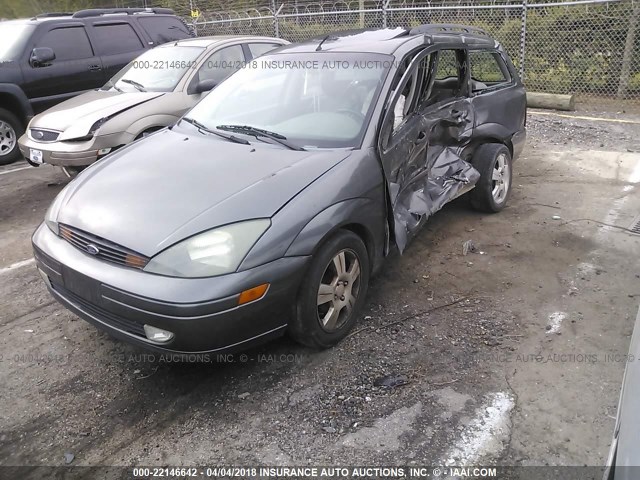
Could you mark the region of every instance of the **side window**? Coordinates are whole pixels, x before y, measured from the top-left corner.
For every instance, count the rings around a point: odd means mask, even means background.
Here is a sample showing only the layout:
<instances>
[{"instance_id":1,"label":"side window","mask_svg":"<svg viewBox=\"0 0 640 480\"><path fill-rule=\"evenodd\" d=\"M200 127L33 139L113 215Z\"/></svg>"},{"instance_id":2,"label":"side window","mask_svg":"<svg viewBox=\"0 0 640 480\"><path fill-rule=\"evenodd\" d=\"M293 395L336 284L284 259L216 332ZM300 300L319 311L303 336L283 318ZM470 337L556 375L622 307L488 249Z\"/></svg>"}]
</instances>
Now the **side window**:
<instances>
[{"instance_id":1,"label":"side window","mask_svg":"<svg viewBox=\"0 0 640 480\"><path fill-rule=\"evenodd\" d=\"M114 55L118 54L138 51L144 48L142 43L132 26L126 23L120 23L118 24L110 24L94 25L94 30L97 44L104 55Z\"/></svg>"},{"instance_id":2,"label":"side window","mask_svg":"<svg viewBox=\"0 0 640 480\"><path fill-rule=\"evenodd\" d=\"M465 55L465 50L438 50L437 55L436 63L434 67L433 80L430 84L430 88L426 95L423 106L425 107L446 100L456 98L463 94L467 94L465 85L467 76L466 72Z\"/></svg>"},{"instance_id":3,"label":"side window","mask_svg":"<svg viewBox=\"0 0 640 480\"><path fill-rule=\"evenodd\" d=\"M139 16L138 21L143 28L149 35L155 45L159 45L165 43L190 37L191 35L187 27L178 19L174 17L152 16Z\"/></svg>"},{"instance_id":4,"label":"side window","mask_svg":"<svg viewBox=\"0 0 640 480\"><path fill-rule=\"evenodd\" d=\"M241 45L233 45L222 49L214 53L203 63L196 76L198 82L205 80L214 80L217 84L243 66L245 60Z\"/></svg>"},{"instance_id":5,"label":"side window","mask_svg":"<svg viewBox=\"0 0 640 480\"><path fill-rule=\"evenodd\" d=\"M458 78L459 71L457 55L455 50L441 50L438 54L438 63L435 78L437 80L444 80L451 77Z\"/></svg>"},{"instance_id":6,"label":"side window","mask_svg":"<svg viewBox=\"0 0 640 480\"><path fill-rule=\"evenodd\" d=\"M57 58L53 61L60 61L81 59L93 57L94 55L93 51L84 27L67 27L52 30L46 33L37 43L36 47L50 47L54 52Z\"/></svg>"},{"instance_id":7,"label":"side window","mask_svg":"<svg viewBox=\"0 0 640 480\"><path fill-rule=\"evenodd\" d=\"M252 59L261 56L270 51L281 46L277 44L261 43L256 43L252 44L247 44L250 51Z\"/></svg>"},{"instance_id":8,"label":"side window","mask_svg":"<svg viewBox=\"0 0 640 480\"><path fill-rule=\"evenodd\" d=\"M469 51L469 60L470 66L472 91L477 92L501 84L509 83L511 79L509 72L502 59L497 53L488 51Z\"/></svg>"}]
</instances>

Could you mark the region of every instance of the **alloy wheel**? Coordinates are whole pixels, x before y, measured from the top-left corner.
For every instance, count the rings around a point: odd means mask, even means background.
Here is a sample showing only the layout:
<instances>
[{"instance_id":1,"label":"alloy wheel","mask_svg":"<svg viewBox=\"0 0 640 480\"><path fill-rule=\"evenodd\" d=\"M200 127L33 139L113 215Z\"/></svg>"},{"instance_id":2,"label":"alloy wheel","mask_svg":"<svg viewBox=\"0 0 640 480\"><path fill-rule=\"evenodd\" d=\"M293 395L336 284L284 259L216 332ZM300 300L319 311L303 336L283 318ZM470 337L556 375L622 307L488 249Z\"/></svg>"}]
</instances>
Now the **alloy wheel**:
<instances>
[{"instance_id":1,"label":"alloy wheel","mask_svg":"<svg viewBox=\"0 0 640 480\"><path fill-rule=\"evenodd\" d=\"M492 195L494 200L497 204L501 204L507 196L510 183L510 177L511 173L508 160L506 154L502 153L496 158L496 160L492 174Z\"/></svg>"},{"instance_id":2,"label":"alloy wheel","mask_svg":"<svg viewBox=\"0 0 640 480\"><path fill-rule=\"evenodd\" d=\"M319 286L317 297L317 317L322 329L328 332L333 332L341 328L349 318L357 300L360 290L360 263L355 252L349 248L338 252L327 265Z\"/></svg>"},{"instance_id":3,"label":"alloy wheel","mask_svg":"<svg viewBox=\"0 0 640 480\"><path fill-rule=\"evenodd\" d=\"M8 123L4 121L0 120L0 157L8 154L12 152L15 146L17 140L16 137L16 133L12 126Z\"/></svg>"}]
</instances>

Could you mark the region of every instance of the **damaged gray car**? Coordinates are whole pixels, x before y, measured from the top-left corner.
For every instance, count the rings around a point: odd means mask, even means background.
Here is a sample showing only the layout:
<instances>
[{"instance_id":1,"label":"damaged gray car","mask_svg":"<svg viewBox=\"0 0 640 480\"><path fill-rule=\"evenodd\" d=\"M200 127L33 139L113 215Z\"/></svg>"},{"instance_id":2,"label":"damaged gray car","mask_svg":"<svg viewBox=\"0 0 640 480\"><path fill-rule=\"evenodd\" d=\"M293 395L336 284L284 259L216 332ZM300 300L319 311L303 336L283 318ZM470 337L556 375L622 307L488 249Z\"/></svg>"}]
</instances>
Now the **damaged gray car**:
<instances>
[{"instance_id":1,"label":"damaged gray car","mask_svg":"<svg viewBox=\"0 0 640 480\"><path fill-rule=\"evenodd\" d=\"M174 354L230 351L245 348L287 332L304 345L321 348L331 347L347 335L363 307L369 281L393 247L403 251L420 226L446 203L467 192L474 207L492 213L504 208L510 196L513 161L522 150L525 139L525 92L511 61L500 45L481 30L453 25L427 25L409 29L402 28L342 33L284 48L255 60L219 85L175 125L123 148L92 165L59 193L33 238L36 263L52 295L73 312L119 338L161 352Z\"/></svg>"}]
</instances>

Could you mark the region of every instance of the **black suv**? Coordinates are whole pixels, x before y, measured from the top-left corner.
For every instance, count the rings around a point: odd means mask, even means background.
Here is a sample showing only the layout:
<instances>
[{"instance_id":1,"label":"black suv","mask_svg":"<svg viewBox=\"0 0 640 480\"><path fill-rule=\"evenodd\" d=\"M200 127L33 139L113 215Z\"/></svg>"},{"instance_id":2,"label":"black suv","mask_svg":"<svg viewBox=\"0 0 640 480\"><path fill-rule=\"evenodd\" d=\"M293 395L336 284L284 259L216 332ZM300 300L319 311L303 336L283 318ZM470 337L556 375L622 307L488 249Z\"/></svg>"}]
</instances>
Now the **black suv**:
<instances>
[{"instance_id":1,"label":"black suv","mask_svg":"<svg viewBox=\"0 0 640 480\"><path fill-rule=\"evenodd\" d=\"M10 163L21 157L17 141L32 116L70 97L102 85L125 65L144 51L157 45L194 36L187 24L170 9L162 8L145 9L141 8L120 9L91 9L70 13L48 13L31 18L0 22L0 37L4 44L0 52L0 165Z\"/></svg>"}]
</instances>

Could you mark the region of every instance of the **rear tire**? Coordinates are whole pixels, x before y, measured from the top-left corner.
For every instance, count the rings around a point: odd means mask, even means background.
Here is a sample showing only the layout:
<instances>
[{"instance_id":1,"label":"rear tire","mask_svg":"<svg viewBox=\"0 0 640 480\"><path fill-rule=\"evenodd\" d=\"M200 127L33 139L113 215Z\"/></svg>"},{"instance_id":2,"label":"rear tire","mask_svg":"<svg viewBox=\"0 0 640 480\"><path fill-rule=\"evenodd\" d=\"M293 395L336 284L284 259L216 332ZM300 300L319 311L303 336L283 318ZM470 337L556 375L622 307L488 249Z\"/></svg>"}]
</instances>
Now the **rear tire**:
<instances>
[{"instance_id":1,"label":"rear tire","mask_svg":"<svg viewBox=\"0 0 640 480\"><path fill-rule=\"evenodd\" d=\"M355 233L345 230L340 230L320 247L312 259L310 266L299 290L294 317L289 326L289 334L293 339L302 344L314 348L325 349L333 346L346 337L356 322L365 302L370 272L368 253L362 240Z\"/></svg>"},{"instance_id":2,"label":"rear tire","mask_svg":"<svg viewBox=\"0 0 640 480\"><path fill-rule=\"evenodd\" d=\"M0 165L6 165L14 162L21 158L21 153L19 149L18 142L19 137L25 132L21 121L11 112L0 107Z\"/></svg>"},{"instance_id":3,"label":"rear tire","mask_svg":"<svg viewBox=\"0 0 640 480\"><path fill-rule=\"evenodd\" d=\"M512 162L510 150L503 144L492 143L480 145L473 156L472 165L480 172L480 177L474 189L469 192L470 200L472 207L480 211L492 213L499 212L506 206L511 192L512 176Z\"/></svg>"}]
</instances>

